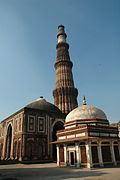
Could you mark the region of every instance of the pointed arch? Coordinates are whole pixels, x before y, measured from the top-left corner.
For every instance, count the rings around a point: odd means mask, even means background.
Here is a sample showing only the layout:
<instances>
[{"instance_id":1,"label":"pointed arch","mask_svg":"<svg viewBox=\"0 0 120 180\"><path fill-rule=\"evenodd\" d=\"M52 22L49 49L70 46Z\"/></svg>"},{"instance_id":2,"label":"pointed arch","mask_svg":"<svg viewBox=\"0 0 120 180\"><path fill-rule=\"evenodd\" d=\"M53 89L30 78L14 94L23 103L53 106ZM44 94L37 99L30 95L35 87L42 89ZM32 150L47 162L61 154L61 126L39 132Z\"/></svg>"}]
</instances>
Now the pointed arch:
<instances>
[{"instance_id":1,"label":"pointed arch","mask_svg":"<svg viewBox=\"0 0 120 180\"><path fill-rule=\"evenodd\" d=\"M13 125L9 124L7 130L6 142L5 155L6 159L9 159L11 154L11 150L12 138L12 126Z\"/></svg>"},{"instance_id":2,"label":"pointed arch","mask_svg":"<svg viewBox=\"0 0 120 180\"><path fill-rule=\"evenodd\" d=\"M62 120L57 120L53 123L52 130L52 141L56 141L57 139L57 135L56 135L58 130L60 130L64 129L64 121ZM54 143L52 146L52 156L54 161L58 160L57 159L57 151L56 146Z\"/></svg>"}]
</instances>

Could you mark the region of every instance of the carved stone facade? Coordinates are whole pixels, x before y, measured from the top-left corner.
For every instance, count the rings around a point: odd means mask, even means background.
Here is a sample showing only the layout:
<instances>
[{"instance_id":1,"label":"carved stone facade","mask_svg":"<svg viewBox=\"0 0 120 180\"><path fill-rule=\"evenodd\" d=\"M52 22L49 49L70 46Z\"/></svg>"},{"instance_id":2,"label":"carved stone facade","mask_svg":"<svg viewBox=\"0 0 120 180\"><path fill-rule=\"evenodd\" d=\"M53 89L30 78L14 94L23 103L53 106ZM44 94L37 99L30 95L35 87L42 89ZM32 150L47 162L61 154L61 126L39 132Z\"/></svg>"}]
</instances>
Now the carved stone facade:
<instances>
[{"instance_id":1,"label":"carved stone facade","mask_svg":"<svg viewBox=\"0 0 120 180\"><path fill-rule=\"evenodd\" d=\"M51 145L50 142L54 140L56 140L56 131L62 129L63 127L64 119L64 115L60 112L58 108L44 100L45 99L40 99L36 101L25 107L16 113L4 120L0 123L0 159L1 161L8 160L14 160L24 162L38 161L40 162L51 161L56 160L56 157L52 154L56 154L56 150L55 145Z\"/></svg>"},{"instance_id":2,"label":"carved stone facade","mask_svg":"<svg viewBox=\"0 0 120 180\"><path fill-rule=\"evenodd\" d=\"M63 113L67 114L72 110L78 106L77 99L78 91L74 86L74 84L72 72L72 67L73 65L71 61L70 62L69 49L69 45L66 41L66 37L67 37L66 33L64 31L64 27L65 26L62 25L58 26L58 32L57 36L58 42L56 47L57 51L56 64L55 62L56 76L56 86L53 92L54 99L54 103Z\"/></svg>"},{"instance_id":3,"label":"carved stone facade","mask_svg":"<svg viewBox=\"0 0 120 180\"><path fill-rule=\"evenodd\" d=\"M0 160L12 159L20 159L21 157L22 140L23 138L22 133L23 135L22 129L23 127L24 111L22 110L16 113L12 116L11 116L5 120L3 120L0 124Z\"/></svg>"}]
</instances>

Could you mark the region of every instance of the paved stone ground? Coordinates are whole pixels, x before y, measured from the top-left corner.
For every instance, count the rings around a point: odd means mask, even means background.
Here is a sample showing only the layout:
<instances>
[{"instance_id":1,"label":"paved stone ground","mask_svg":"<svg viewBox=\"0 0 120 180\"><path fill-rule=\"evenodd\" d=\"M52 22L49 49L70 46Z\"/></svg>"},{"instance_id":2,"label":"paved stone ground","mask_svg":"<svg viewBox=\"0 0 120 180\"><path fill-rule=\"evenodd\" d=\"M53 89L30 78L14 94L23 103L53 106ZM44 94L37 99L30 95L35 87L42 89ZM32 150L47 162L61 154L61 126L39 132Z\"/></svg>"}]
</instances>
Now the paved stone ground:
<instances>
[{"instance_id":1,"label":"paved stone ground","mask_svg":"<svg viewBox=\"0 0 120 180\"><path fill-rule=\"evenodd\" d=\"M92 169L90 170L85 168L81 169L82 168L78 169L69 167L65 168L58 168L55 163L50 163L48 164L22 164L4 165L0 165L0 180L120 180L120 167L112 168L100 168Z\"/></svg>"}]
</instances>

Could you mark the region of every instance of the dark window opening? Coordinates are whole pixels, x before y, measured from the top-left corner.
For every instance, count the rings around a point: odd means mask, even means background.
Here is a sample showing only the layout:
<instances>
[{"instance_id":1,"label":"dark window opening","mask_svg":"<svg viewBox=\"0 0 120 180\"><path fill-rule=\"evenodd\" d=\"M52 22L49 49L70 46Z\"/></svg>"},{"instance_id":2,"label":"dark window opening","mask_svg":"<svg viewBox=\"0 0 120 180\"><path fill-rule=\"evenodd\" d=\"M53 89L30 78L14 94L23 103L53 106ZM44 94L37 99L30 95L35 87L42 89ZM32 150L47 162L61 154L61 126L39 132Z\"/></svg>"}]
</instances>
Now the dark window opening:
<instances>
[{"instance_id":1,"label":"dark window opening","mask_svg":"<svg viewBox=\"0 0 120 180\"><path fill-rule=\"evenodd\" d=\"M74 165L75 164L74 153L75 152L70 152L70 159L71 165Z\"/></svg>"}]
</instances>

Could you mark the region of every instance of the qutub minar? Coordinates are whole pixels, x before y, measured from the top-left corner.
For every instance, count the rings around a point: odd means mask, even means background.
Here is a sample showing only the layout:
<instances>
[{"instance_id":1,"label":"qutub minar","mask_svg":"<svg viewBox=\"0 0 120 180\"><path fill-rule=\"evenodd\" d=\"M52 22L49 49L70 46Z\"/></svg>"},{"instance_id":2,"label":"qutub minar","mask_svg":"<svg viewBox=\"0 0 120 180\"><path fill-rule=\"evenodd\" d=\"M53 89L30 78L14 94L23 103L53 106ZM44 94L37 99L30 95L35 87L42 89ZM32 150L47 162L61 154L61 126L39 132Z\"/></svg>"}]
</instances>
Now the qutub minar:
<instances>
[{"instance_id":1,"label":"qutub minar","mask_svg":"<svg viewBox=\"0 0 120 180\"><path fill-rule=\"evenodd\" d=\"M120 141L118 133L118 128L114 127L110 125L106 115L102 110L96 107L87 105L86 98L84 97L82 106L78 106L77 98L78 94L78 90L75 88L74 83L72 71L72 67L73 65L70 59L69 52L69 45L66 40L67 36L64 29L63 25L58 26L57 43L56 47L57 53L55 65L56 75L56 85L53 91L54 105L46 101L42 96L33 102L25 106L21 109L5 119L0 123L0 164L4 163L19 162L23 163L44 162L57 161L57 166L66 166L87 167L89 168L98 166L101 167L108 165L117 166L120 162Z\"/></svg>"},{"instance_id":2,"label":"qutub minar","mask_svg":"<svg viewBox=\"0 0 120 180\"><path fill-rule=\"evenodd\" d=\"M72 72L72 67L73 65L70 59L69 52L69 45L66 41L67 36L64 30L64 26L62 25L60 25L59 27L58 25L57 43L56 47L57 51L56 64L55 62L56 76L56 87L54 91L53 92L54 99L54 103L63 113L67 114L72 110L78 106L77 99L78 91L74 86L74 82Z\"/></svg>"}]
</instances>

